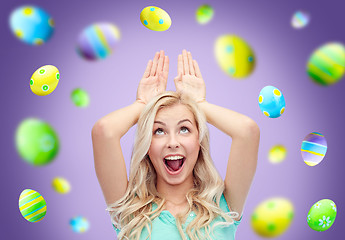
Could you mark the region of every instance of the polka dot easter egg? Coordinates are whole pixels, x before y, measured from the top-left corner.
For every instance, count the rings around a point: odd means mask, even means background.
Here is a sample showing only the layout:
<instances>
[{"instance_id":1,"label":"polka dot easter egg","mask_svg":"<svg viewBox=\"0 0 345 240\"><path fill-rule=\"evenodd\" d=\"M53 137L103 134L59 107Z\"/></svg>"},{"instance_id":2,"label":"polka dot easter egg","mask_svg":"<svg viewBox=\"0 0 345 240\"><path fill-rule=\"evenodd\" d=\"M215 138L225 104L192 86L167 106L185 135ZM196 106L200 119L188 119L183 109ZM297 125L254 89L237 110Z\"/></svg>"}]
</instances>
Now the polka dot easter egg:
<instances>
[{"instance_id":1,"label":"polka dot easter egg","mask_svg":"<svg viewBox=\"0 0 345 240\"><path fill-rule=\"evenodd\" d=\"M57 155L59 151L59 140L57 135L54 129L47 123L41 120L34 118L27 118L20 123L16 130L15 139L16 147L17 151L21 158L31 165L36 166L41 166L46 165L53 161Z\"/></svg>"},{"instance_id":2,"label":"polka dot easter egg","mask_svg":"<svg viewBox=\"0 0 345 240\"><path fill-rule=\"evenodd\" d=\"M312 132L305 137L302 143L301 148L302 157L305 163L309 166L314 166L320 163L323 159L327 151L327 143L325 137L320 133L316 132Z\"/></svg>"},{"instance_id":3,"label":"polka dot easter egg","mask_svg":"<svg viewBox=\"0 0 345 240\"><path fill-rule=\"evenodd\" d=\"M79 216L75 217L70 220L70 226L73 231L77 233L82 233L86 232L89 228L90 225L88 221L85 217Z\"/></svg>"},{"instance_id":4,"label":"polka dot easter egg","mask_svg":"<svg viewBox=\"0 0 345 240\"><path fill-rule=\"evenodd\" d=\"M254 69L255 65L255 56L253 51L249 45L241 38L237 36L233 35L224 35L217 38L214 49L216 58L219 65L224 72L228 75L235 78L243 78L247 77L251 74Z\"/></svg>"},{"instance_id":5,"label":"polka dot easter egg","mask_svg":"<svg viewBox=\"0 0 345 240\"><path fill-rule=\"evenodd\" d=\"M319 85L324 86L328 86L332 85L336 83L343 77L345 70L345 48L343 44L334 42L323 45L315 51L313 53L309 59L307 65L307 72L309 76L313 81Z\"/></svg>"},{"instance_id":6,"label":"polka dot easter egg","mask_svg":"<svg viewBox=\"0 0 345 240\"><path fill-rule=\"evenodd\" d=\"M70 192L71 187L69 181L64 178L60 177L55 177L52 182L52 186L55 191L60 194L68 194L66 193Z\"/></svg>"},{"instance_id":7,"label":"polka dot easter egg","mask_svg":"<svg viewBox=\"0 0 345 240\"><path fill-rule=\"evenodd\" d=\"M271 198L259 204L254 211L251 217L251 226L255 233L262 237L276 237L281 235L286 232L290 225L293 219L294 215L294 209L292 203L288 199L282 198Z\"/></svg>"},{"instance_id":8,"label":"polka dot easter egg","mask_svg":"<svg viewBox=\"0 0 345 240\"><path fill-rule=\"evenodd\" d=\"M97 60L106 58L112 54L119 41L121 37L120 30L114 25L110 23L96 23L92 25L85 28L79 36L76 49L77 53L83 58L87 60Z\"/></svg>"},{"instance_id":9,"label":"polka dot easter egg","mask_svg":"<svg viewBox=\"0 0 345 240\"><path fill-rule=\"evenodd\" d=\"M30 189L24 189L20 195L19 200L19 209L22 215L27 221L32 222L36 222L40 221L45 217L47 208L45 199L42 196L42 195L35 191Z\"/></svg>"},{"instance_id":10,"label":"polka dot easter egg","mask_svg":"<svg viewBox=\"0 0 345 240\"><path fill-rule=\"evenodd\" d=\"M279 117L284 113L285 109L285 100L283 95L281 91L277 88L273 86L266 86L261 90L258 98L259 106L264 115L271 118L275 118Z\"/></svg>"},{"instance_id":11,"label":"polka dot easter egg","mask_svg":"<svg viewBox=\"0 0 345 240\"><path fill-rule=\"evenodd\" d=\"M286 159L287 151L285 147L286 146L281 145L274 145L269 151L268 157L271 163L279 163Z\"/></svg>"},{"instance_id":12,"label":"polka dot easter egg","mask_svg":"<svg viewBox=\"0 0 345 240\"><path fill-rule=\"evenodd\" d=\"M89 104L89 97L88 93L84 90L80 88L75 88L71 93L71 99L75 106L83 108L87 107Z\"/></svg>"},{"instance_id":13,"label":"polka dot easter egg","mask_svg":"<svg viewBox=\"0 0 345 240\"><path fill-rule=\"evenodd\" d=\"M326 199L322 199L313 205L310 209L307 216L307 222L310 228L316 231L322 232L328 230L333 224L335 220L337 212L337 209L335 204L332 200Z\"/></svg>"},{"instance_id":14,"label":"polka dot easter egg","mask_svg":"<svg viewBox=\"0 0 345 240\"><path fill-rule=\"evenodd\" d=\"M197 9L196 14L196 19L199 24L206 24L212 20L214 14L214 10L210 5L204 4L206 5L202 5Z\"/></svg>"},{"instance_id":15,"label":"polka dot easter egg","mask_svg":"<svg viewBox=\"0 0 345 240\"><path fill-rule=\"evenodd\" d=\"M172 22L170 17L168 13L162 9L158 7L154 6L148 6L143 9L140 14L140 20L143 25L147 28L154 31L165 31L169 29L171 25Z\"/></svg>"},{"instance_id":16,"label":"polka dot easter egg","mask_svg":"<svg viewBox=\"0 0 345 240\"><path fill-rule=\"evenodd\" d=\"M54 91L57 86L59 82L60 76L59 70L54 66L52 65L45 65L36 70L33 74L30 80L30 85L31 91L35 94L39 96L43 96L48 95Z\"/></svg>"},{"instance_id":17,"label":"polka dot easter egg","mask_svg":"<svg viewBox=\"0 0 345 240\"><path fill-rule=\"evenodd\" d=\"M296 12L295 12L291 20L291 25L296 29L301 29L307 26L310 20L310 15L307 13L303 11L298 11Z\"/></svg>"},{"instance_id":18,"label":"polka dot easter egg","mask_svg":"<svg viewBox=\"0 0 345 240\"><path fill-rule=\"evenodd\" d=\"M52 18L46 11L41 8L33 6L23 6L15 9L11 14L9 19L10 27L15 36L22 41L28 44L33 45L40 45L48 41L51 37L54 31L54 22Z\"/></svg>"}]
</instances>

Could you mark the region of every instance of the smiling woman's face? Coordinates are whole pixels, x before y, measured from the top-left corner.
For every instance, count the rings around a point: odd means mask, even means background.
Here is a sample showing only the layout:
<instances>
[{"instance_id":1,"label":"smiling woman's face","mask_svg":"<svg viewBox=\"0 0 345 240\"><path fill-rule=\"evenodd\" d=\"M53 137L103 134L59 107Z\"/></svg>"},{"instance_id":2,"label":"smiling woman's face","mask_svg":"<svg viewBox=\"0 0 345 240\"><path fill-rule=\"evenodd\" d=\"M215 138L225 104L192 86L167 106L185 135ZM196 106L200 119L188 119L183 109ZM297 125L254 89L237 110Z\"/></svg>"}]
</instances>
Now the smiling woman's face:
<instances>
[{"instance_id":1,"label":"smiling woman's face","mask_svg":"<svg viewBox=\"0 0 345 240\"><path fill-rule=\"evenodd\" d=\"M152 141L148 153L152 163L156 171L158 179L162 179L169 184L180 184L188 178L193 178L192 173L198 157L200 146L198 139L199 137L198 131L194 117L191 111L184 105L180 104L177 104L172 106L163 108L159 110L155 118L152 135ZM176 154L184 156L184 160L182 170L177 170L175 175L168 173L164 158L168 155L176 155Z\"/></svg>"}]
</instances>

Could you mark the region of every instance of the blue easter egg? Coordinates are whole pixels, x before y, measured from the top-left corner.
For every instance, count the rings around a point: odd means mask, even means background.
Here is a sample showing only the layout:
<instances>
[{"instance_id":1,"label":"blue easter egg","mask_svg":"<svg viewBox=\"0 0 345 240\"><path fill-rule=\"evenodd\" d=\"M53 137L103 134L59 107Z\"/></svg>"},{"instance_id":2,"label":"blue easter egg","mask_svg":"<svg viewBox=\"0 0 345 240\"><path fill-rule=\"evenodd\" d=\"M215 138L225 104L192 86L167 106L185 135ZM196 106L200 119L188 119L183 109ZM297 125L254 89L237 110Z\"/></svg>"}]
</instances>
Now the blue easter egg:
<instances>
[{"instance_id":1,"label":"blue easter egg","mask_svg":"<svg viewBox=\"0 0 345 240\"><path fill-rule=\"evenodd\" d=\"M72 230L77 233L82 233L86 232L89 228L90 226L89 222L85 217L81 216L77 216L73 218L72 218L69 223Z\"/></svg>"},{"instance_id":2,"label":"blue easter egg","mask_svg":"<svg viewBox=\"0 0 345 240\"><path fill-rule=\"evenodd\" d=\"M285 101L284 97L282 93L278 88L271 86L265 86L260 92L258 100L259 104L259 106L264 115L271 118L275 118L279 117L284 113L285 109Z\"/></svg>"},{"instance_id":3,"label":"blue easter egg","mask_svg":"<svg viewBox=\"0 0 345 240\"><path fill-rule=\"evenodd\" d=\"M17 38L26 43L32 45L41 45L46 42L50 39L54 31L54 21L48 13L42 9L38 7L32 6L24 6L16 8L11 14L9 21L11 30Z\"/></svg>"}]
</instances>

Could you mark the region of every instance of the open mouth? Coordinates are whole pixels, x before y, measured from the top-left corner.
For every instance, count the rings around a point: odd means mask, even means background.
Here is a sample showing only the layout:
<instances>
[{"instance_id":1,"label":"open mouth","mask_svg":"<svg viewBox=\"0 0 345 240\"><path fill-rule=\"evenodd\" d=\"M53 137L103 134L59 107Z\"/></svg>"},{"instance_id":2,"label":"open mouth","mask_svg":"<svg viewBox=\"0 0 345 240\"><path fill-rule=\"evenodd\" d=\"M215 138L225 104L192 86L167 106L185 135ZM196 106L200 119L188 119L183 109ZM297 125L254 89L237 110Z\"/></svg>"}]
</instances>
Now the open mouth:
<instances>
[{"instance_id":1,"label":"open mouth","mask_svg":"<svg viewBox=\"0 0 345 240\"><path fill-rule=\"evenodd\" d=\"M175 160L168 160L164 159L165 164L168 170L172 171L170 172L175 172L182 168L183 165L185 161L185 158L181 158L183 159Z\"/></svg>"}]
</instances>

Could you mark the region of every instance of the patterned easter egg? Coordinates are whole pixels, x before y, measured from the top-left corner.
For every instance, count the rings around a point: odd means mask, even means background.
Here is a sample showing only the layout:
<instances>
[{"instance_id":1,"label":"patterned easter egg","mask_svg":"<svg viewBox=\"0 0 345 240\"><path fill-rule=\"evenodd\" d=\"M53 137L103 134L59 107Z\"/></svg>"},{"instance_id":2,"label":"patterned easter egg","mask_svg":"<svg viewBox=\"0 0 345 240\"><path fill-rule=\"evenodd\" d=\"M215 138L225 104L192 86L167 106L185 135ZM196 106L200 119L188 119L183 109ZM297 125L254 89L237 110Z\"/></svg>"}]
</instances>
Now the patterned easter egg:
<instances>
[{"instance_id":1,"label":"patterned easter egg","mask_svg":"<svg viewBox=\"0 0 345 240\"><path fill-rule=\"evenodd\" d=\"M271 118L275 118L279 117L284 113L286 104L285 105L285 100L283 95L281 91L277 88L273 86L266 86L261 90L258 98L259 106L264 115Z\"/></svg>"},{"instance_id":2,"label":"patterned easter egg","mask_svg":"<svg viewBox=\"0 0 345 240\"><path fill-rule=\"evenodd\" d=\"M201 5L196 11L196 19L199 24L207 24L212 19L214 14L214 10L210 5L204 4L205 5Z\"/></svg>"},{"instance_id":3,"label":"patterned easter egg","mask_svg":"<svg viewBox=\"0 0 345 240\"><path fill-rule=\"evenodd\" d=\"M276 237L282 235L289 227L294 217L294 208L292 204L288 199L282 198L271 198L259 204L254 211L251 217L251 226L255 233L262 237Z\"/></svg>"},{"instance_id":4,"label":"patterned easter egg","mask_svg":"<svg viewBox=\"0 0 345 240\"><path fill-rule=\"evenodd\" d=\"M215 43L215 55L218 63L222 70L228 75L235 78L244 78L250 75L254 69L255 65L255 56L253 51L249 45L241 38L237 36L233 35L225 35L218 37Z\"/></svg>"},{"instance_id":5,"label":"patterned easter egg","mask_svg":"<svg viewBox=\"0 0 345 240\"><path fill-rule=\"evenodd\" d=\"M155 31L165 31L169 29L171 25L171 19L168 13L162 9L158 7L154 6L148 6L143 9L140 14L140 20L143 25L149 29Z\"/></svg>"},{"instance_id":6,"label":"patterned easter egg","mask_svg":"<svg viewBox=\"0 0 345 240\"><path fill-rule=\"evenodd\" d=\"M326 199L322 199L313 205L310 209L308 213L307 220L307 222L310 228L316 231L320 232L325 231L330 228L333 224L335 220L337 212L337 209L335 204L332 200Z\"/></svg>"},{"instance_id":7,"label":"patterned easter egg","mask_svg":"<svg viewBox=\"0 0 345 240\"><path fill-rule=\"evenodd\" d=\"M59 71L55 66L51 65L46 65L37 69L33 74L30 80L30 85L31 91L35 94L39 96L43 96L48 95L54 91L58 84L59 83L60 75Z\"/></svg>"},{"instance_id":8,"label":"patterned easter egg","mask_svg":"<svg viewBox=\"0 0 345 240\"><path fill-rule=\"evenodd\" d=\"M310 166L314 166L320 163L323 159L327 151L327 143L325 137L320 133L316 132L312 132L305 137L302 143L301 148L302 157L305 163Z\"/></svg>"},{"instance_id":9,"label":"patterned easter egg","mask_svg":"<svg viewBox=\"0 0 345 240\"><path fill-rule=\"evenodd\" d=\"M303 11L298 11L296 12L295 12L291 20L291 25L296 29L301 29L307 26L310 20L310 15L307 13Z\"/></svg>"},{"instance_id":10,"label":"patterned easter egg","mask_svg":"<svg viewBox=\"0 0 345 240\"><path fill-rule=\"evenodd\" d=\"M310 78L316 83L323 86L327 86L332 85L336 83L343 77L345 70L345 48L343 44L335 42L331 42L322 46L315 51L313 53L309 59L307 65L307 72Z\"/></svg>"},{"instance_id":11,"label":"patterned easter egg","mask_svg":"<svg viewBox=\"0 0 345 240\"><path fill-rule=\"evenodd\" d=\"M47 123L41 120L34 118L27 118L20 123L16 130L15 138L16 148L21 158L31 165L38 166L46 165L53 161L57 155L59 150L59 140L57 135L54 129Z\"/></svg>"},{"instance_id":12,"label":"patterned easter egg","mask_svg":"<svg viewBox=\"0 0 345 240\"><path fill-rule=\"evenodd\" d=\"M84 90L80 88L75 88L71 93L71 99L75 106L84 108L88 106L89 104L89 97L88 93Z\"/></svg>"},{"instance_id":13,"label":"patterned easter egg","mask_svg":"<svg viewBox=\"0 0 345 240\"><path fill-rule=\"evenodd\" d=\"M33 45L40 45L48 41L51 37L54 31L54 22L50 15L46 11L41 8L33 6L22 6L15 9L11 14L9 20L10 27L15 36L22 41L28 44Z\"/></svg>"},{"instance_id":14,"label":"patterned easter egg","mask_svg":"<svg viewBox=\"0 0 345 240\"><path fill-rule=\"evenodd\" d=\"M286 146L281 145L274 145L269 151L268 157L271 163L279 163L286 159L287 151L285 147Z\"/></svg>"},{"instance_id":15,"label":"patterned easter egg","mask_svg":"<svg viewBox=\"0 0 345 240\"><path fill-rule=\"evenodd\" d=\"M45 217L47 208L45 199L36 191L29 189L24 189L20 195L19 200L19 209L22 215L27 221L32 222L36 222L40 221Z\"/></svg>"},{"instance_id":16,"label":"patterned easter egg","mask_svg":"<svg viewBox=\"0 0 345 240\"><path fill-rule=\"evenodd\" d=\"M69 192L71 188L69 181L64 178L60 177L55 177L52 181L52 186L54 190L58 193L63 194L65 194Z\"/></svg>"},{"instance_id":17,"label":"patterned easter egg","mask_svg":"<svg viewBox=\"0 0 345 240\"><path fill-rule=\"evenodd\" d=\"M79 216L75 217L70 220L70 226L73 231L77 233L83 233L87 231L89 229L90 225L88 221L85 217Z\"/></svg>"},{"instance_id":18,"label":"patterned easter egg","mask_svg":"<svg viewBox=\"0 0 345 240\"><path fill-rule=\"evenodd\" d=\"M78 54L83 58L87 60L93 60L104 59L108 57L114 50L121 37L119 29L115 25L108 23L97 23L92 25L85 28L79 36L76 49Z\"/></svg>"}]
</instances>

